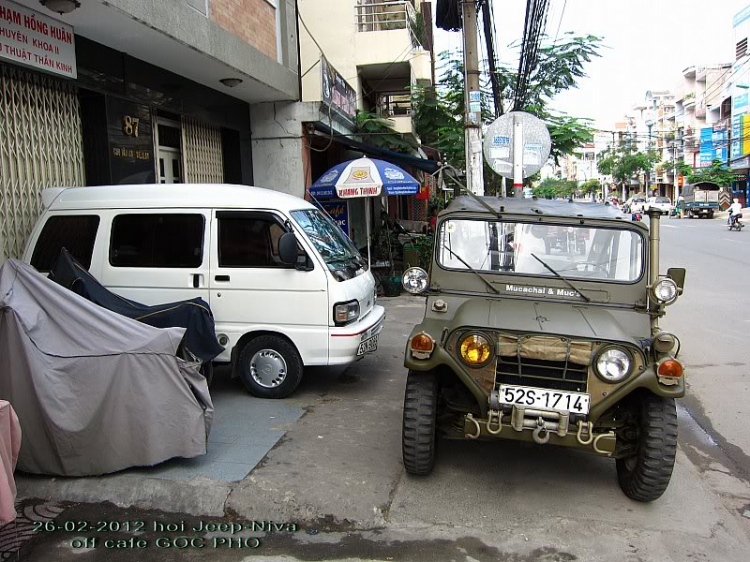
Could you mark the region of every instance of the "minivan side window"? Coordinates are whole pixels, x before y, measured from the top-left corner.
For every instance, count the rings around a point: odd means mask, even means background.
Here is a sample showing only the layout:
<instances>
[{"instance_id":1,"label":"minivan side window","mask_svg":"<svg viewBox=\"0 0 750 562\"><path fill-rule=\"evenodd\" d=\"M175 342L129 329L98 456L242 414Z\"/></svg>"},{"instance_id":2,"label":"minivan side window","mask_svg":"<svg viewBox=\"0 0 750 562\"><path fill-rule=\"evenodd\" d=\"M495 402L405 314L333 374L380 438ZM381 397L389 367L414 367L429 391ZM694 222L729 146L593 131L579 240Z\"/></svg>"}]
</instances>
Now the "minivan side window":
<instances>
[{"instance_id":1,"label":"minivan side window","mask_svg":"<svg viewBox=\"0 0 750 562\"><path fill-rule=\"evenodd\" d=\"M116 216L113 221L109 256L110 264L115 267L191 268L200 266L203 262L203 245L205 222L203 215L199 214L122 214Z\"/></svg>"},{"instance_id":2,"label":"minivan side window","mask_svg":"<svg viewBox=\"0 0 750 562\"><path fill-rule=\"evenodd\" d=\"M37 240L31 260L31 265L41 272L49 272L57 259L62 248L66 248L71 255L87 269L90 268L96 236L100 220L99 216L93 215L57 215L49 218L45 224Z\"/></svg>"},{"instance_id":3,"label":"minivan side window","mask_svg":"<svg viewBox=\"0 0 750 562\"><path fill-rule=\"evenodd\" d=\"M225 216L219 215L218 234L219 267L280 267L284 268L289 267L282 262L278 255L278 240L285 231L280 224L271 217L234 215L228 212Z\"/></svg>"}]
</instances>

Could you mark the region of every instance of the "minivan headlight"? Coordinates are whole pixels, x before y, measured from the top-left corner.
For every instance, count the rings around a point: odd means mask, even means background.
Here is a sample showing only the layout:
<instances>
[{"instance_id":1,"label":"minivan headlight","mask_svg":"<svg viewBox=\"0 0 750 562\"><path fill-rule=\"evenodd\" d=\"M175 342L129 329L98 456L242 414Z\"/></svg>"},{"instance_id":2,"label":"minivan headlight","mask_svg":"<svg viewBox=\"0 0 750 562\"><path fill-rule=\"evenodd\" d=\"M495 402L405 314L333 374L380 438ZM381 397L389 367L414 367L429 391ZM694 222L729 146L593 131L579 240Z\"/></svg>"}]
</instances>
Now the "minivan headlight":
<instances>
[{"instance_id":1,"label":"minivan headlight","mask_svg":"<svg viewBox=\"0 0 750 562\"><path fill-rule=\"evenodd\" d=\"M626 378L631 371L633 360L629 353L620 348L610 347L604 350L597 356L595 364L595 370L599 377L606 382L614 383L619 382Z\"/></svg>"},{"instance_id":2,"label":"minivan headlight","mask_svg":"<svg viewBox=\"0 0 750 562\"><path fill-rule=\"evenodd\" d=\"M337 326L342 326L355 321L359 318L360 310L359 302L356 300L336 304L333 311L334 321Z\"/></svg>"}]
</instances>

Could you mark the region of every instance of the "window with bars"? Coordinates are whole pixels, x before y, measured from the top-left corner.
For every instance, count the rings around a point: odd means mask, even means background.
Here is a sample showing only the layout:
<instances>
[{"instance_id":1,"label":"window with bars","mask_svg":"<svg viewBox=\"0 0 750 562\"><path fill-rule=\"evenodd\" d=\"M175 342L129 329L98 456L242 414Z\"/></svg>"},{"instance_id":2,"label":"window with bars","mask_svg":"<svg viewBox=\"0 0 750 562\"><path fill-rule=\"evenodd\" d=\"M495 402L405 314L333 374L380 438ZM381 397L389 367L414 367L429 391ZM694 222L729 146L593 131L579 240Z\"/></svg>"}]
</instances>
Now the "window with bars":
<instances>
[{"instance_id":1,"label":"window with bars","mask_svg":"<svg viewBox=\"0 0 750 562\"><path fill-rule=\"evenodd\" d=\"M744 38L736 44L736 60L738 60L745 56L747 53L748 39Z\"/></svg>"}]
</instances>

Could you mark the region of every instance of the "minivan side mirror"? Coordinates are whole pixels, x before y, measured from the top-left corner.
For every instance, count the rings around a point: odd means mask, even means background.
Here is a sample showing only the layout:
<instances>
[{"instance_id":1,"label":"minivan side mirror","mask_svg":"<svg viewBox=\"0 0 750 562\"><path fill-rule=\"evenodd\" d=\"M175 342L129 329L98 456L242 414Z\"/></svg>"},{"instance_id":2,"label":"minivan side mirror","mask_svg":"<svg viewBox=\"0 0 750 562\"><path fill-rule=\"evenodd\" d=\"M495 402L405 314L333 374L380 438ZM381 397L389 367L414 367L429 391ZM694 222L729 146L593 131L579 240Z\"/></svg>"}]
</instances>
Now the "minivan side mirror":
<instances>
[{"instance_id":1,"label":"minivan side mirror","mask_svg":"<svg viewBox=\"0 0 750 562\"><path fill-rule=\"evenodd\" d=\"M686 268L669 268L667 271L667 276L674 281L679 289L682 290L684 287L686 272Z\"/></svg>"},{"instance_id":2,"label":"minivan side mirror","mask_svg":"<svg viewBox=\"0 0 750 562\"><path fill-rule=\"evenodd\" d=\"M298 258L298 243L296 237L293 232L286 232L279 238L278 247L279 256L282 262L287 265L295 265Z\"/></svg>"}]
</instances>

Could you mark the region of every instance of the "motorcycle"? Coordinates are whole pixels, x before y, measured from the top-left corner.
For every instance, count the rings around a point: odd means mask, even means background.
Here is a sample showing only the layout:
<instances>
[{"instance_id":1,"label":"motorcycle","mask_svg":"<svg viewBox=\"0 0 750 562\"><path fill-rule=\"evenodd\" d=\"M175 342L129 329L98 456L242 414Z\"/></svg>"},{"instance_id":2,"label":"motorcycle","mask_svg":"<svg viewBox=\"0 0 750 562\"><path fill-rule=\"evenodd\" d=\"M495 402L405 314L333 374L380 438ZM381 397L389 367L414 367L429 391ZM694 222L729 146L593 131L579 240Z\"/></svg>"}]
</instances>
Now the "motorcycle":
<instances>
[{"instance_id":1,"label":"motorcycle","mask_svg":"<svg viewBox=\"0 0 750 562\"><path fill-rule=\"evenodd\" d=\"M744 226L740 219L742 218L742 213L730 215L728 228L730 231L733 230L741 231Z\"/></svg>"}]
</instances>

